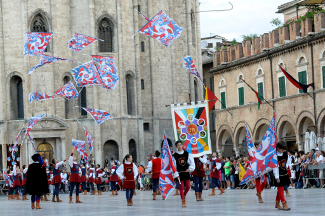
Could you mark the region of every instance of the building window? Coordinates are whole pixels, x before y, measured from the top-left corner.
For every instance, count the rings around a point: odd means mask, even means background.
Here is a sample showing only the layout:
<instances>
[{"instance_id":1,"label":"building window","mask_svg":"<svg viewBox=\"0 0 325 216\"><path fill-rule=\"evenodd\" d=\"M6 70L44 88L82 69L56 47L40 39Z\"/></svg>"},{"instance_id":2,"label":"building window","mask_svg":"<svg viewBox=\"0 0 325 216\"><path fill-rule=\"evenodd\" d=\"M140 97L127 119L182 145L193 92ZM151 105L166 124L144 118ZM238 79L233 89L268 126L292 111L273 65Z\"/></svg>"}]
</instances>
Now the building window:
<instances>
[{"instance_id":1,"label":"building window","mask_svg":"<svg viewBox=\"0 0 325 216\"><path fill-rule=\"evenodd\" d=\"M31 23L31 32L48 32L49 30L48 25L46 21L41 14L37 14L39 15L36 15ZM45 50L45 52L49 52L49 44Z\"/></svg>"},{"instance_id":2,"label":"building window","mask_svg":"<svg viewBox=\"0 0 325 216\"><path fill-rule=\"evenodd\" d=\"M214 94L214 78L212 75L210 78L210 89Z\"/></svg>"},{"instance_id":3,"label":"building window","mask_svg":"<svg viewBox=\"0 0 325 216\"><path fill-rule=\"evenodd\" d=\"M145 52L145 45L143 40L141 43L141 52Z\"/></svg>"},{"instance_id":4,"label":"building window","mask_svg":"<svg viewBox=\"0 0 325 216\"><path fill-rule=\"evenodd\" d=\"M149 132L149 123L144 123L143 125L144 131Z\"/></svg>"},{"instance_id":5,"label":"building window","mask_svg":"<svg viewBox=\"0 0 325 216\"><path fill-rule=\"evenodd\" d=\"M285 77L283 76L281 77L279 77L279 96L281 97L285 97L286 95L286 90Z\"/></svg>"},{"instance_id":6,"label":"building window","mask_svg":"<svg viewBox=\"0 0 325 216\"><path fill-rule=\"evenodd\" d=\"M222 105L221 103L221 109L225 109L227 107L226 102L226 92L221 92L221 101Z\"/></svg>"},{"instance_id":7,"label":"building window","mask_svg":"<svg viewBox=\"0 0 325 216\"><path fill-rule=\"evenodd\" d=\"M10 81L10 91L11 103L11 107L10 109L12 113L12 119L24 119L24 115L23 92L23 84L22 79L18 76L13 76Z\"/></svg>"},{"instance_id":8,"label":"building window","mask_svg":"<svg viewBox=\"0 0 325 216\"><path fill-rule=\"evenodd\" d=\"M264 99L264 93L263 82L259 82L261 83L258 83L258 91L259 97L263 97ZM261 98L260 98L261 100L263 99Z\"/></svg>"},{"instance_id":9,"label":"building window","mask_svg":"<svg viewBox=\"0 0 325 216\"><path fill-rule=\"evenodd\" d=\"M99 45L99 52L113 52L113 23L110 19L106 18L104 18L99 22L98 31L98 38L105 41L98 41Z\"/></svg>"},{"instance_id":10,"label":"building window","mask_svg":"<svg viewBox=\"0 0 325 216\"><path fill-rule=\"evenodd\" d=\"M138 5L138 11L141 12L141 7L142 6Z\"/></svg>"},{"instance_id":11,"label":"building window","mask_svg":"<svg viewBox=\"0 0 325 216\"><path fill-rule=\"evenodd\" d=\"M144 83L144 79L141 79L141 90L144 90L145 88Z\"/></svg>"},{"instance_id":12,"label":"building window","mask_svg":"<svg viewBox=\"0 0 325 216\"><path fill-rule=\"evenodd\" d=\"M71 100L65 100L65 119L68 119L69 117L69 112L70 108L73 109L71 106L73 105L71 102ZM68 83L70 81L70 77L69 76L65 76L63 79L64 85Z\"/></svg>"},{"instance_id":13,"label":"building window","mask_svg":"<svg viewBox=\"0 0 325 216\"><path fill-rule=\"evenodd\" d=\"M323 84L323 88L325 88L325 66L323 67L322 68L322 76Z\"/></svg>"},{"instance_id":14,"label":"building window","mask_svg":"<svg viewBox=\"0 0 325 216\"><path fill-rule=\"evenodd\" d=\"M135 103L134 96L135 98L134 91L134 80L132 75L128 74L126 77L126 84L127 102L127 109L128 115L134 115L135 113Z\"/></svg>"},{"instance_id":15,"label":"building window","mask_svg":"<svg viewBox=\"0 0 325 216\"><path fill-rule=\"evenodd\" d=\"M298 72L298 78L299 82L303 84L307 84L307 75L306 71L301 71L303 72ZM304 91L303 90L299 90L299 93L304 93Z\"/></svg>"},{"instance_id":16,"label":"building window","mask_svg":"<svg viewBox=\"0 0 325 216\"><path fill-rule=\"evenodd\" d=\"M244 87L242 87L238 88L239 103L239 105L244 105Z\"/></svg>"},{"instance_id":17,"label":"building window","mask_svg":"<svg viewBox=\"0 0 325 216\"><path fill-rule=\"evenodd\" d=\"M195 102L198 101L198 90L197 81L194 81L194 86L195 96L194 100L195 98Z\"/></svg>"},{"instance_id":18,"label":"building window","mask_svg":"<svg viewBox=\"0 0 325 216\"><path fill-rule=\"evenodd\" d=\"M83 88L82 89L80 93L80 106L83 107L87 107L87 100L86 93L86 89L85 87ZM81 116L87 116L87 111L86 111L83 109L81 109Z\"/></svg>"},{"instance_id":19,"label":"building window","mask_svg":"<svg viewBox=\"0 0 325 216\"><path fill-rule=\"evenodd\" d=\"M213 48L213 43L208 43L207 49L208 48Z\"/></svg>"}]
</instances>

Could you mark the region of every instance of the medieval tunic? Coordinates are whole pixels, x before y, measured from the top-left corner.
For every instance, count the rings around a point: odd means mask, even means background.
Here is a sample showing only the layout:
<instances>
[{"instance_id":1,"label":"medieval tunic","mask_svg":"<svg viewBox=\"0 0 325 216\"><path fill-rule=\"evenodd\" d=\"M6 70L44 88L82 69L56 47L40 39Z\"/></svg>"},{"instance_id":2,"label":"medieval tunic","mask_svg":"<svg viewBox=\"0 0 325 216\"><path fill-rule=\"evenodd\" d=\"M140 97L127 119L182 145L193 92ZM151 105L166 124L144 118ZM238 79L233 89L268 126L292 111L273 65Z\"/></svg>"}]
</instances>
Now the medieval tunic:
<instances>
[{"instance_id":1,"label":"medieval tunic","mask_svg":"<svg viewBox=\"0 0 325 216\"><path fill-rule=\"evenodd\" d=\"M16 165L14 165L13 168L12 179L13 177L13 187L16 188L14 187L19 186L20 188L21 184L19 174L18 174L16 169Z\"/></svg>"},{"instance_id":2,"label":"medieval tunic","mask_svg":"<svg viewBox=\"0 0 325 216\"><path fill-rule=\"evenodd\" d=\"M27 174L28 177L26 183L26 192L31 195L42 196L40 195L47 194L48 192L48 183L46 171L46 168L38 162L33 162L35 163L30 164L28 169Z\"/></svg>"},{"instance_id":3,"label":"medieval tunic","mask_svg":"<svg viewBox=\"0 0 325 216\"><path fill-rule=\"evenodd\" d=\"M79 175L80 169L79 163L78 165L77 163L73 161L73 153L71 153L71 155L69 159L69 164L71 169L70 182L79 183L81 183L81 179Z\"/></svg>"},{"instance_id":4,"label":"medieval tunic","mask_svg":"<svg viewBox=\"0 0 325 216\"><path fill-rule=\"evenodd\" d=\"M152 159L149 163L147 169L149 170L147 171L152 173L152 177L150 178L155 179L159 179L161 168L161 158L158 158L154 157L154 159Z\"/></svg>"},{"instance_id":5,"label":"medieval tunic","mask_svg":"<svg viewBox=\"0 0 325 216\"><path fill-rule=\"evenodd\" d=\"M290 179L287 170L286 166L288 158L288 156L287 152L282 152L284 153L277 153L278 159L278 168L274 168L273 170L275 181L274 180L276 188L277 187L286 186L290 185ZM275 180L278 178L280 179L280 181L279 183Z\"/></svg>"},{"instance_id":6,"label":"medieval tunic","mask_svg":"<svg viewBox=\"0 0 325 216\"><path fill-rule=\"evenodd\" d=\"M25 168L23 171L23 175L22 186L26 185L27 179L27 174L28 168Z\"/></svg>"},{"instance_id":7,"label":"medieval tunic","mask_svg":"<svg viewBox=\"0 0 325 216\"><path fill-rule=\"evenodd\" d=\"M204 177L205 175L204 164L206 164L207 160L207 156L205 155L198 158L194 158L195 165L195 169L194 170L191 174L194 176L200 177Z\"/></svg>"},{"instance_id":8,"label":"medieval tunic","mask_svg":"<svg viewBox=\"0 0 325 216\"><path fill-rule=\"evenodd\" d=\"M217 179L221 178L220 177L221 161L217 158L212 158L211 161L211 170L210 175L209 177Z\"/></svg>"},{"instance_id":9,"label":"medieval tunic","mask_svg":"<svg viewBox=\"0 0 325 216\"><path fill-rule=\"evenodd\" d=\"M190 180L190 176L189 172L186 172L187 168L188 170L189 168L190 172L193 172L195 168L195 163L193 157L186 151L176 151L173 155L173 159L175 160L176 164L176 168L179 175L181 181Z\"/></svg>"},{"instance_id":10,"label":"medieval tunic","mask_svg":"<svg viewBox=\"0 0 325 216\"><path fill-rule=\"evenodd\" d=\"M119 181L118 180L118 176L116 172L116 166L112 166L111 170L110 181L115 182Z\"/></svg>"},{"instance_id":11,"label":"medieval tunic","mask_svg":"<svg viewBox=\"0 0 325 216\"><path fill-rule=\"evenodd\" d=\"M89 172L88 179L88 183L95 183L95 168L88 168L88 174Z\"/></svg>"},{"instance_id":12,"label":"medieval tunic","mask_svg":"<svg viewBox=\"0 0 325 216\"><path fill-rule=\"evenodd\" d=\"M103 176L103 173L101 169L99 168L97 168L96 171L96 178L95 182L97 185L101 185L102 183L101 177Z\"/></svg>"},{"instance_id":13,"label":"medieval tunic","mask_svg":"<svg viewBox=\"0 0 325 216\"><path fill-rule=\"evenodd\" d=\"M65 161L61 161L61 162L54 164L53 168L53 172L52 185L59 184L63 183L62 182L61 177L60 173L61 174L60 166L65 163Z\"/></svg>"},{"instance_id":14,"label":"medieval tunic","mask_svg":"<svg viewBox=\"0 0 325 216\"><path fill-rule=\"evenodd\" d=\"M123 179L123 188L126 189L135 189L135 180L138 174L138 171L136 166L134 163L128 162L127 161L121 165L117 170L117 173L121 180Z\"/></svg>"},{"instance_id":15,"label":"medieval tunic","mask_svg":"<svg viewBox=\"0 0 325 216\"><path fill-rule=\"evenodd\" d=\"M86 174L86 170L87 171L85 167L82 167L81 170L81 179L80 177L81 182L87 182Z\"/></svg>"}]
</instances>

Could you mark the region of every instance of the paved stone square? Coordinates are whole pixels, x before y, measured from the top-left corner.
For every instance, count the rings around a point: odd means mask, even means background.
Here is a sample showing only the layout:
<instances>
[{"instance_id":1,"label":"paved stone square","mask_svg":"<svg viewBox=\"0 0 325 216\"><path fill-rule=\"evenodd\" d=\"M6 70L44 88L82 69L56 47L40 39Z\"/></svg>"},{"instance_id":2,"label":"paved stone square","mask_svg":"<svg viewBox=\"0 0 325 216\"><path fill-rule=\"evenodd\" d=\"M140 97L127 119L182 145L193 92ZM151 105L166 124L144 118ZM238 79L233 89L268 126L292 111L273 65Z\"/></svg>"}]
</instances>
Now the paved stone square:
<instances>
[{"instance_id":1,"label":"paved stone square","mask_svg":"<svg viewBox=\"0 0 325 216\"><path fill-rule=\"evenodd\" d=\"M287 213L274 208L276 190L270 189L264 191L262 195L264 200L263 204L258 204L255 190L226 190L225 195L209 197L207 194L212 190L203 192L204 202L195 202L194 191L190 191L187 197L188 207L182 209L180 197L170 197L165 201L161 200L161 196L158 196L156 201L151 200L151 192L147 191L138 191L138 194L133 198L134 206L130 207L126 206L125 192L119 192L119 196L109 196L110 193L105 193L101 196L81 196L82 204L68 204L68 194L61 195L62 203L41 202L42 210L32 210L30 207L30 201L12 200L7 200L7 196L0 196L0 203L1 215L6 216L8 215L13 216L18 215L22 216L37 215L47 216L54 215L58 216L67 215L139 215L143 216L150 215L167 215L165 216L197 215L201 216L206 215L231 215L235 216L242 215L261 215L265 216L272 215L292 215L296 216L305 215L324 215L325 209L325 190L315 189L301 190L303 189L290 189L291 197L287 197L288 205L293 209Z\"/></svg>"}]
</instances>

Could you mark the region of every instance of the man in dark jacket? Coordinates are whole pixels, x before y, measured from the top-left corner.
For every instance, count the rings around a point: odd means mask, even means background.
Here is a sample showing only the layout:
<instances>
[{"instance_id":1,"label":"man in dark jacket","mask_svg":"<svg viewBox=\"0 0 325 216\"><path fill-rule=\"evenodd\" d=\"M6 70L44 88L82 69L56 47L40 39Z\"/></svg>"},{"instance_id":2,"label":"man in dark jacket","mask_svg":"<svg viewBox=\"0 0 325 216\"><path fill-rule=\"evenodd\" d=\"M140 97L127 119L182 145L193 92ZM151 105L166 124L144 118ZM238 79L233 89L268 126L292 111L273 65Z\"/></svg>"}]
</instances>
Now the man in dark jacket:
<instances>
[{"instance_id":1,"label":"man in dark jacket","mask_svg":"<svg viewBox=\"0 0 325 216\"><path fill-rule=\"evenodd\" d=\"M42 164L43 162L40 155L35 153L32 157L33 163L29 165L27 173L28 179L27 177L26 188L26 192L32 196L31 199L31 206L33 210L35 207L35 199L36 201L36 209L42 209L42 207L40 207L40 198L43 194L47 194L48 192L48 183L45 165Z\"/></svg>"}]
</instances>

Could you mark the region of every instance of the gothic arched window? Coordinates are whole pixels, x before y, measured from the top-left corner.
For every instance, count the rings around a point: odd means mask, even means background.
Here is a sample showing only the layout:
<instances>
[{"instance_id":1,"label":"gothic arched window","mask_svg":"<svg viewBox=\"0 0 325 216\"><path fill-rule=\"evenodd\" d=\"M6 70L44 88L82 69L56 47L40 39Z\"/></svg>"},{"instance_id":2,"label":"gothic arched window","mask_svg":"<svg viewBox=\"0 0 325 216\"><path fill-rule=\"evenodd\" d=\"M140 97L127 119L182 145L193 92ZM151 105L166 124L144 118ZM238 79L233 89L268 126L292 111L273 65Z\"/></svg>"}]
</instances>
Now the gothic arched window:
<instances>
[{"instance_id":1,"label":"gothic arched window","mask_svg":"<svg viewBox=\"0 0 325 216\"><path fill-rule=\"evenodd\" d=\"M31 23L31 32L49 32L49 27L47 22L45 18L40 14L36 15L33 19ZM45 52L48 52L49 50L49 44L45 50Z\"/></svg>"},{"instance_id":2,"label":"gothic arched window","mask_svg":"<svg viewBox=\"0 0 325 216\"><path fill-rule=\"evenodd\" d=\"M10 88L11 108L11 114L12 119L24 119L24 106L23 99L24 101L23 94L23 84L22 79L18 76L14 75L10 80Z\"/></svg>"},{"instance_id":3,"label":"gothic arched window","mask_svg":"<svg viewBox=\"0 0 325 216\"><path fill-rule=\"evenodd\" d=\"M135 102L134 85L134 80L132 75L128 74L126 77L126 84L127 102L127 111L128 115L135 115Z\"/></svg>"},{"instance_id":4,"label":"gothic arched window","mask_svg":"<svg viewBox=\"0 0 325 216\"><path fill-rule=\"evenodd\" d=\"M99 22L98 29L98 38L105 41L99 41L99 52L113 52L113 27L114 29L113 23L110 19L106 18L104 18Z\"/></svg>"}]
</instances>

